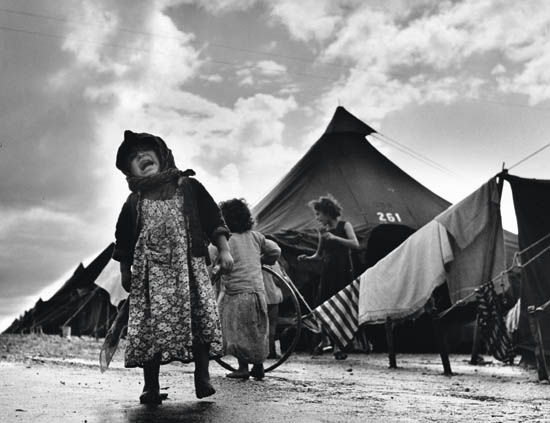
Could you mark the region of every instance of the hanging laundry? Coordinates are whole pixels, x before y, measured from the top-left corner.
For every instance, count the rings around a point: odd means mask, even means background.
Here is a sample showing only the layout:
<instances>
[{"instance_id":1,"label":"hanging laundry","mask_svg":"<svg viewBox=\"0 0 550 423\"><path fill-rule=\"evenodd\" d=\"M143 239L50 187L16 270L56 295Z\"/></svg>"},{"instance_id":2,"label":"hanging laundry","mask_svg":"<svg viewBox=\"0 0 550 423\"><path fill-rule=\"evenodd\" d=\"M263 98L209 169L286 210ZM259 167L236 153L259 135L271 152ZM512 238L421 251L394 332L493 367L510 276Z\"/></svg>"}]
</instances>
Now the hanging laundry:
<instances>
[{"instance_id":1,"label":"hanging laundry","mask_svg":"<svg viewBox=\"0 0 550 423\"><path fill-rule=\"evenodd\" d=\"M388 317L395 319L400 319L412 316L422 309L431 296L435 288L446 281L446 265L453 261L453 254L445 228L439 222L431 221L413 234L397 248L360 276L359 299L359 324L370 323L384 323Z\"/></svg>"},{"instance_id":2,"label":"hanging laundry","mask_svg":"<svg viewBox=\"0 0 550 423\"><path fill-rule=\"evenodd\" d=\"M515 354L511 339L508 333L504 319L504 310L501 297L497 296L493 283L489 282L481 287L476 291L476 296L478 303L478 318L479 325L488 353L497 359L508 364L512 363Z\"/></svg>"},{"instance_id":3,"label":"hanging laundry","mask_svg":"<svg viewBox=\"0 0 550 423\"><path fill-rule=\"evenodd\" d=\"M129 313L129 300L125 300L121 305L113 322L105 337L104 342L100 350L100 355L99 359L101 372L105 372L109 366L114 355L118 347L120 340L127 329Z\"/></svg>"},{"instance_id":4,"label":"hanging laundry","mask_svg":"<svg viewBox=\"0 0 550 423\"><path fill-rule=\"evenodd\" d=\"M517 331L519 327L520 314L521 304L521 298L516 303L507 313L505 319L506 327L509 334L513 337Z\"/></svg>"},{"instance_id":5,"label":"hanging laundry","mask_svg":"<svg viewBox=\"0 0 550 423\"><path fill-rule=\"evenodd\" d=\"M506 175L506 180L511 184L515 212L518 224L518 235L519 249L525 252L521 255L521 264L530 263L522 269L520 291L521 304L518 333L517 335L519 347L523 349L533 351L535 344L529 327L527 310L528 306L540 306L550 299L550 254L547 250L549 244L547 236L550 232L550 180L542 180L522 178L511 175ZM550 315L546 314L539 322L545 351L550 351Z\"/></svg>"},{"instance_id":6,"label":"hanging laundry","mask_svg":"<svg viewBox=\"0 0 550 423\"><path fill-rule=\"evenodd\" d=\"M441 223L448 231L453 252L454 260L449 270L447 281L450 299L452 304L462 301L475 301L474 291L487 281L497 278L506 268L504 240L500 210L500 191L495 177L491 179L474 192L436 217L435 220ZM499 294L508 289L508 278L504 276L495 288Z\"/></svg>"},{"instance_id":7,"label":"hanging laundry","mask_svg":"<svg viewBox=\"0 0 550 423\"><path fill-rule=\"evenodd\" d=\"M345 348L353 339L358 329L358 311L359 281L356 279L350 284L302 318L302 324L309 329L318 333L323 329L330 338L342 348Z\"/></svg>"},{"instance_id":8,"label":"hanging laundry","mask_svg":"<svg viewBox=\"0 0 550 423\"><path fill-rule=\"evenodd\" d=\"M128 298L129 294L122 286L120 274L120 264L114 260L110 260L102 272L95 281L94 283L104 289L109 295L110 301L113 306L118 307L120 302Z\"/></svg>"}]
</instances>

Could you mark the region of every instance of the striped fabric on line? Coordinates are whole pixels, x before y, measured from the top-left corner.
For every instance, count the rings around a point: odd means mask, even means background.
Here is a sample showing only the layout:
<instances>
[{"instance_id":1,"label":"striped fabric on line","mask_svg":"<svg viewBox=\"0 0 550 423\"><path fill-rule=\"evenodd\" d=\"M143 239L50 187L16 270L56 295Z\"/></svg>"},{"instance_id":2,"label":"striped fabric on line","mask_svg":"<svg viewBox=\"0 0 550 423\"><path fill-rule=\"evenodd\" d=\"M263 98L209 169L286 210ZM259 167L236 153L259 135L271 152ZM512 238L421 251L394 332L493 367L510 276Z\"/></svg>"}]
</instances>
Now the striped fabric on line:
<instances>
[{"instance_id":1,"label":"striped fabric on line","mask_svg":"<svg viewBox=\"0 0 550 423\"><path fill-rule=\"evenodd\" d=\"M315 332L319 332L321 327L326 334L336 343L342 348L345 348L353 339L358 329L358 309L359 287L359 280L357 279L332 297L317 307L310 313L302 318L303 325Z\"/></svg>"},{"instance_id":2,"label":"striped fabric on line","mask_svg":"<svg viewBox=\"0 0 550 423\"><path fill-rule=\"evenodd\" d=\"M477 290L478 309L479 323L488 352L497 359L505 363L512 364L515 353L514 348L511 340L506 328L503 311L503 306L501 300L497 295L492 281L486 284Z\"/></svg>"}]
</instances>

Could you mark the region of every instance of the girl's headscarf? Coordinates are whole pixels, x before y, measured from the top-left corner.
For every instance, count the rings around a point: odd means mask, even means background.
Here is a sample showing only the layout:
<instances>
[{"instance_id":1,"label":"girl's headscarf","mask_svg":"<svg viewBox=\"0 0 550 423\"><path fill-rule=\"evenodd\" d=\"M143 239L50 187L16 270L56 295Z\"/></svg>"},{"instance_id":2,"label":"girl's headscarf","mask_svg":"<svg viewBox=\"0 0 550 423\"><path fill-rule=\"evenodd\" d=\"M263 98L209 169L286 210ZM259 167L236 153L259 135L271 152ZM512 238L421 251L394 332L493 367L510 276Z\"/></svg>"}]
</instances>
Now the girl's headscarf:
<instances>
[{"instance_id":1,"label":"girl's headscarf","mask_svg":"<svg viewBox=\"0 0 550 423\"><path fill-rule=\"evenodd\" d=\"M189 170L182 172L176 167L173 155L171 151L160 137L146 133L135 133L127 129L124 133L124 139L118 149L116 160L116 166L126 177L130 190L134 192L152 190L171 181L175 181L182 176L193 176L195 171ZM130 158L132 153L139 150L152 150L156 153L159 160L159 174L142 177L132 175L130 168Z\"/></svg>"}]
</instances>

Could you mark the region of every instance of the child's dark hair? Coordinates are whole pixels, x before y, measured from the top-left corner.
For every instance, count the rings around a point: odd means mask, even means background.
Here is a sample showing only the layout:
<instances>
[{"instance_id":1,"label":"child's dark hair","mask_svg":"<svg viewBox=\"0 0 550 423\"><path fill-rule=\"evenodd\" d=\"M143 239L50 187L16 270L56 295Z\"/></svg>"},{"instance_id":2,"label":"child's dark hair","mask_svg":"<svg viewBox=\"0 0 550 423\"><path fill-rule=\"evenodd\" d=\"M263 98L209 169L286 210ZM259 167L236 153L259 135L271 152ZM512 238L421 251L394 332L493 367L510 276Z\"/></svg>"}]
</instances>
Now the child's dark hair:
<instances>
[{"instance_id":1,"label":"child's dark hair","mask_svg":"<svg viewBox=\"0 0 550 423\"><path fill-rule=\"evenodd\" d=\"M339 203L331 194L326 194L328 195L319 197L319 199L310 201L308 204L313 210L324 213L325 214L333 219L337 219L341 215L342 207Z\"/></svg>"},{"instance_id":2,"label":"child's dark hair","mask_svg":"<svg viewBox=\"0 0 550 423\"><path fill-rule=\"evenodd\" d=\"M220 208L227 225L232 233L242 233L252 229L254 222L249 208L246 202L243 198L234 198L220 203Z\"/></svg>"}]
</instances>

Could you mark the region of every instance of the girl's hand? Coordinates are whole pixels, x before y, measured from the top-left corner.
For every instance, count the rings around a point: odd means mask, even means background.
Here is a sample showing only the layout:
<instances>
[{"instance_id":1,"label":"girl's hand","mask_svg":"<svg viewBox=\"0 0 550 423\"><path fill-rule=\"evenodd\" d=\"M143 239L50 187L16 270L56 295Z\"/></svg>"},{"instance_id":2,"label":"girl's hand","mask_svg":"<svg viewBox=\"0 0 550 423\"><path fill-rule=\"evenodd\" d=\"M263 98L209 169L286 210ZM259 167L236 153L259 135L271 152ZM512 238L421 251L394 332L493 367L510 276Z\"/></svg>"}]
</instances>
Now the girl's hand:
<instances>
[{"instance_id":1,"label":"girl's hand","mask_svg":"<svg viewBox=\"0 0 550 423\"><path fill-rule=\"evenodd\" d=\"M323 240L328 241L333 240L337 238L335 235L330 232L326 232L321 235L321 236Z\"/></svg>"},{"instance_id":2,"label":"girl's hand","mask_svg":"<svg viewBox=\"0 0 550 423\"><path fill-rule=\"evenodd\" d=\"M309 258L306 254L302 254L298 256L297 255L297 260L300 261L305 261L309 259Z\"/></svg>"},{"instance_id":3,"label":"girl's hand","mask_svg":"<svg viewBox=\"0 0 550 423\"><path fill-rule=\"evenodd\" d=\"M227 250L223 250L219 252L218 261L219 267L220 265L220 270L224 273L229 273L232 271L234 263L233 259L229 251Z\"/></svg>"},{"instance_id":4,"label":"girl's hand","mask_svg":"<svg viewBox=\"0 0 550 423\"><path fill-rule=\"evenodd\" d=\"M217 277L220 271L220 267L217 263L214 267L213 265L211 269L211 274L213 278Z\"/></svg>"}]
</instances>

